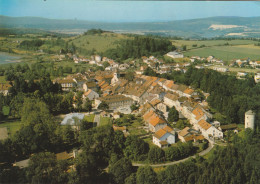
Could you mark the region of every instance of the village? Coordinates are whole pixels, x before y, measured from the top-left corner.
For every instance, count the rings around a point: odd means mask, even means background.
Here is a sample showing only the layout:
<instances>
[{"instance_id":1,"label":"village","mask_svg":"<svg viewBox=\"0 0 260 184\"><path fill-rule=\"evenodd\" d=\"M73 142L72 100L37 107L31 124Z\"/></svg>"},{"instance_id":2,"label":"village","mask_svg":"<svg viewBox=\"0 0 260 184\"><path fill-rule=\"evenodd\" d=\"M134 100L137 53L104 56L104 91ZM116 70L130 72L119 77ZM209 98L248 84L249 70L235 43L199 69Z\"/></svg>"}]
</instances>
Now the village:
<instances>
[{"instance_id":1,"label":"village","mask_svg":"<svg viewBox=\"0 0 260 184\"><path fill-rule=\"evenodd\" d=\"M103 62L107 62L111 65L106 67L104 71L93 72L89 71L84 74L79 74L70 75L65 78L58 78L53 81L59 83L64 91L83 91L82 100L89 99L92 103L93 109L95 116L95 120L100 120L99 116L110 118L113 125L114 130L122 130L126 136L130 134L128 130L131 127L125 126L119 126L115 123L117 119L129 114L136 116L141 117L144 123L137 128L144 130L140 135L152 135L151 142L161 148L164 148L176 143L177 141L186 142L191 141L195 143L203 142L207 141L213 144L217 142L223 142L224 132L228 130L233 130L237 133L239 129L236 124L226 125L221 125L222 122L214 121L206 100L210 94L202 92L185 85L177 84L174 81L161 78L142 75L148 67L161 74L173 70L185 72L190 63L179 63L170 66L157 59L153 56L141 58L146 65L135 71L130 81L125 78L126 70L131 66L127 64L119 64L105 57L93 56L89 64L97 64L101 66ZM171 127L177 122L168 122L169 109L174 107L178 111L180 119L186 119L190 125L181 129ZM63 125L67 124L74 125L74 116L82 120L85 115L78 113L73 113L66 116L62 123ZM171 52L166 55L175 58L183 58L183 55L177 52ZM100 104L107 104L107 110L100 110ZM84 60L74 57L75 64ZM253 125L247 126L253 128ZM135 60L130 63L134 64Z\"/></svg>"}]
</instances>

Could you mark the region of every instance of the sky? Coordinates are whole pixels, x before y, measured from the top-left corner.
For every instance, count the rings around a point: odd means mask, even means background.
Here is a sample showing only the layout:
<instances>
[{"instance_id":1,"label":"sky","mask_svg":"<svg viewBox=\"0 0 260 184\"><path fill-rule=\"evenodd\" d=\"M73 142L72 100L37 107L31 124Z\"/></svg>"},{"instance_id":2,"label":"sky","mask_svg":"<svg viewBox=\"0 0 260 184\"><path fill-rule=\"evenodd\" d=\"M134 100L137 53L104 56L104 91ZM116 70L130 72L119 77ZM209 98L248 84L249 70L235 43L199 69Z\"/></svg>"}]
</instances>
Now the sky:
<instances>
[{"instance_id":1,"label":"sky","mask_svg":"<svg viewBox=\"0 0 260 184\"><path fill-rule=\"evenodd\" d=\"M0 0L0 15L16 17L27 16L32 16L56 19L72 19L107 22L144 22L167 21L209 17L218 16L230 16L253 17L260 16L260 2L248 1L202 1L105 1L83 0Z\"/></svg>"}]
</instances>

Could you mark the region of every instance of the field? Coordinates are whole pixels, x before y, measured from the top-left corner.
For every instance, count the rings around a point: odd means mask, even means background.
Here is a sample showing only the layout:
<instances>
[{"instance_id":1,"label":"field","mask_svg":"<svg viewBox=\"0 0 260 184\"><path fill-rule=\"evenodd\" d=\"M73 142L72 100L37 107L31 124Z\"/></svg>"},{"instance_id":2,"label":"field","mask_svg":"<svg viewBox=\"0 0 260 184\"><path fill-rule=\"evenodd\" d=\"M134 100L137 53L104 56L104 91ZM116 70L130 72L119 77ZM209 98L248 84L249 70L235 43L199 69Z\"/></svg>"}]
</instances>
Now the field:
<instances>
[{"instance_id":1,"label":"field","mask_svg":"<svg viewBox=\"0 0 260 184\"><path fill-rule=\"evenodd\" d=\"M91 115L86 115L84 116L84 120L85 120L89 122L93 122L94 120L95 115L93 114L89 114Z\"/></svg>"},{"instance_id":2,"label":"field","mask_svg":"<svg viewBox=\"0 0 260 184\"><path fill-rule=\"evenodd\" d=\"M215 57L216 58L221 59L225 61L229 61L234 59L238 59L249 58L255 60L260 60L260 46L259 48L255 48L252 44L252 47L249 46L247 47L239 45L240 46L217 46L207 47L189 50L183 54L188 57L194 56L207 57L211 55Z\"/></svg>"},{"instance_id":3,"label":"field","mask_svg":"<svg viewBox=\"0 0 260 184\"><path fill-rule=\"evenodd\" d=\"M259 42L251 40L229 40L231 41L225 40L172 40L173 45L177 46L178 47L182 47L180 46L185 45L187 46L187 50L197 48L192 46L193 45L197 44L197 47L201 47L199 46L204 45L207 47L216 46L222 46L228 43L230 45L252 45Z\"/></svg>"},{"instance_id":4,"label":"field","mask_svg":"<svg viewBox=\"0 0 260 184\"><path fill-rule=\"evenodd\" d=\"M115 48L117 44L115 43L123 39L127 39L128 37L124 35L120 34L110 33L103 33L99 35L87 35L81 36L71 41L76 47L82 48L86 50L90 50L90 51L94 49L98 52L103 52L110 48Z\"/></svg>"},{"instance_id":5,"label":"field","mask_svg":"<svg viewBox=\"0 0 260 184\"><path fill-rule=\"evenodd\" d=\"M102 126L106 125L110 123L110 118L108 117L100 117L100 126Z\"/></svg>"},{"instance_id":6,"label":"field","mask_svg":"<svg viewBox=\"0 0 260 184\"><path fill-rule=\"evenodd\" d=\"M17 130L18 131L21 127L22 125L20 121L11 121L13 122L8 122L0 123L0 128L7 127L8 133L9 135L13 136Z\"/></svg>"},{"instance_id":7,"label":"field","mask_svg":"<svg viewBox=\"0 0 260 184\"><path fill-rule=\"evenodd\" d=\"M0 76L0 83L6 83L5 76Z\"/></svg>"}]
</instances>

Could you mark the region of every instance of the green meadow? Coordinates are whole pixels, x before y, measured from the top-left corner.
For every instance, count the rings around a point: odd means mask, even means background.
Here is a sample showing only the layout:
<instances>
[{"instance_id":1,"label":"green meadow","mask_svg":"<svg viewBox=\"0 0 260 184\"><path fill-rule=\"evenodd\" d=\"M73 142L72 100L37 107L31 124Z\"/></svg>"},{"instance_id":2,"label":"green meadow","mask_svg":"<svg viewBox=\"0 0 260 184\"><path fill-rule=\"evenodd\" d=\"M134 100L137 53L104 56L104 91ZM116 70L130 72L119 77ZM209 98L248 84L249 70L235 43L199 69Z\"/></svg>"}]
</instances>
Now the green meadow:
<instances>
[{"instance_id":1,"label":"green meadow","mask_svg":"<svg viewBox=\"0 0 260 184\"><path fill-rule=\"evenodd\" d=\"M211 55L215 57L216 58L221 59L225 61L229 61L235 59L240 59L249 58L255 60L260 60L260 46L259 48L253 47L253 44L252 47L234 46L218 46L206 47L202 48L194 49L184 52L184 54L186 57L197 56L203 57L207 57Z\"/></svg>"}]
</instances>

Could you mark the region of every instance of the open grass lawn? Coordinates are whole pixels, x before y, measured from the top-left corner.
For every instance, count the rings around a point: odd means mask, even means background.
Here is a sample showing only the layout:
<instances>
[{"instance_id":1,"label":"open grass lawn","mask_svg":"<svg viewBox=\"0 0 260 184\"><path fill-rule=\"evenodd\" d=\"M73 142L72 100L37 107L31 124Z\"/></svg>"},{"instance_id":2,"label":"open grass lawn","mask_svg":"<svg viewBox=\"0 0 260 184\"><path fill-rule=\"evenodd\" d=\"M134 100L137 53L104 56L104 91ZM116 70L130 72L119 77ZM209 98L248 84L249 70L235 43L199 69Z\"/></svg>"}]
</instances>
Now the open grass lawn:
<instances>
[{"instance_id":1,"label":"open grass lawn","mask_svg":"<svg viewBox=\"0 0 260 184\"><path fill-rule=\"evenodd\" d=\"M8 81L5 80L5 76L0 76L0 83L6 83Z\"/></svg>"},{"instance_id":2,"label":"open grass lawn","mask_svg":"<svg viewBox=\"0 0 260 184\"><path fill-rule=\"evenodd\" d=\"M14 135L16 131L17 131L21 128L22 124L20 121L11 121L13 122L8 122L0 123L0 128L5 127L7 127L8 131L8 134L12 136Z\"/></svg>"},{"instance_id":3,"label":"open grass lawn","mask_svg":"<svg viewBox=\"0 0 260 184\"><path fill-rule=\"evenodd\" d=\"M138 135L136 136L141 135L148 133L144 130L142 129L130 129L129 131L130 135Z\"/></svg>"},{"instance_id":4,"label":"open grass lawn","mask_svg":"<svg viewBox=\"0 0 260 184\"><path fill-rule=\"evenodd\" d=\"M100 117L100 126L105 126L103 125L111 124L110 118L108 117Z\"/></svg>"},{"instance_id":5,"label":"open grass lawn","mask_svg":"<svg viewBox=\"0 0 260 184\"><path fill-rule=\"evenodd\" d=\"M233 59L238 59L249 58L255 60L259 60L260 58L260 47L258 48L249 48L251 47L245 48L237 46L212 46L214 47L209 47L194 49L186 52L183 54L187 57L195 56L206 57L212 55L217 58L225 61L229 61Z\"/></svg>"},{"instance_id":6,"label":"open grass lawn","mask_svg":"<svg viewBox=\"0 0 260 184\"><path fill-rule=\"evenodd\" d=\"M85 35L81 37L77 38L72 41L71 41L75 46L79 48L83 48L87 50L90 50L94 49L98 52L103 52L110 48L115 48L117 44L115 43L118 41L128 38L127 36L119 34L109 33L103 33L100 35Z\"/></svg>"},{"instance_id":7,"label":"open grass lawn","mask_svg":"<svg viewBox=\"0 0 260 184\"><path fill-rule=\"evenodd\" d=\"M136 128L142 126L143 126L143 124L142 120L138 119L136 120L134 120L134 121L131 125L130 127Z\"/></svg>"},{"instance_id":8,"label":"open grass lawn","mask_svg":"<svg viewBox=\"0 0 260 184\"><path fill-rule=\"evenodd\" d=\"M89 114L91 115L86 115L84 116L84 120L85 120L89 122L93 122L94 120L95 115L93 114Z\"/></svg>"}]
</instances>

